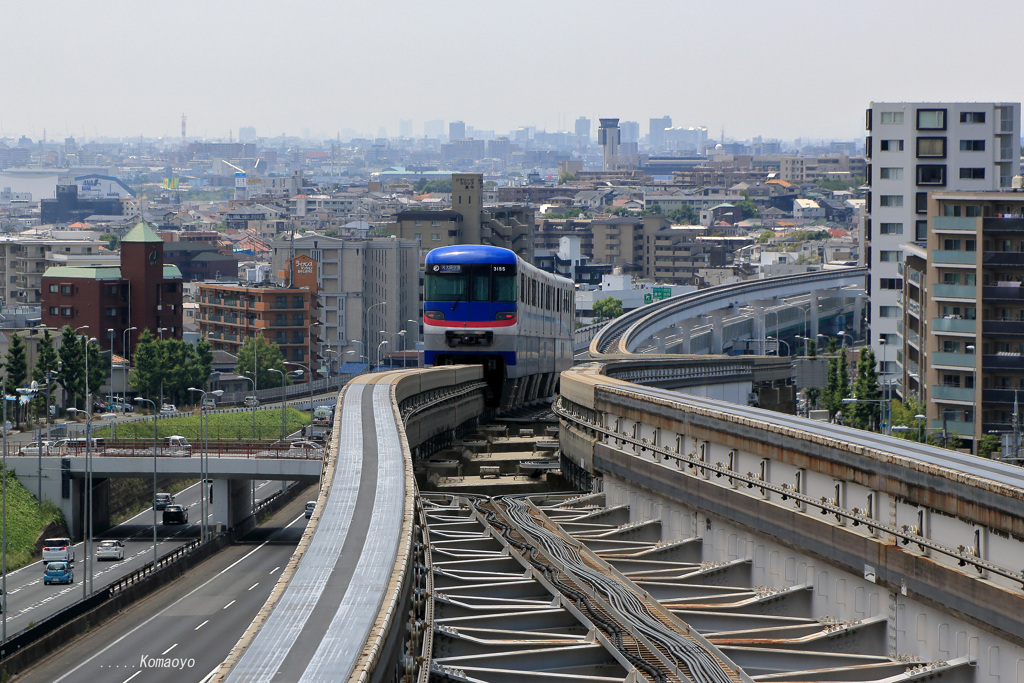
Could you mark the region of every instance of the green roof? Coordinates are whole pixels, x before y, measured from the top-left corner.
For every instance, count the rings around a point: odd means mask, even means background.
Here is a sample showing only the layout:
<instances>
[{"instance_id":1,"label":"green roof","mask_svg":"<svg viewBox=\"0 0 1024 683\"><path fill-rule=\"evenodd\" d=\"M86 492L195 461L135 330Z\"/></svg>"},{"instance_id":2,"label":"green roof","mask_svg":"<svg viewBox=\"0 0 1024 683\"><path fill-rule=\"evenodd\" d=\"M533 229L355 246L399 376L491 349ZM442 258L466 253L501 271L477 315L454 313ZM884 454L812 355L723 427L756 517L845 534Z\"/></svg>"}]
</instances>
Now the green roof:
<instances>
[{"instance_id":1,"label":"green roof","mask_svg":"<svg viewBox=\"0 0 1024 683\"><path fill-rule=\"evenodd\" d=\"M46 269L44 273L44 277L53 277L98 280L118 280L123 278L119 267L83 267L61 266L54 266Z\"/></svg>"},{"instance_id":2,"label":"green roof","mask_svg":"<svg viewBox=\"0 0 1024 683\"><path fill-rule=\"evenodd\" d=\"M180 270L176 265L170 264L165 264L163 267L163 277L166 279L182 279L183 276Z\"/></svg>"},{"instance_id":3,"label":"green roof","mask_svg":"<svg viewBox=\"0 0 1024 683\"><path fill-rule=\"evenodd\" d=\"M121 242L140 242L144 243L159 242L163 241L149 225L144 221L140 221L137 225L122 238Z\"/></svg>"}]
</instances>

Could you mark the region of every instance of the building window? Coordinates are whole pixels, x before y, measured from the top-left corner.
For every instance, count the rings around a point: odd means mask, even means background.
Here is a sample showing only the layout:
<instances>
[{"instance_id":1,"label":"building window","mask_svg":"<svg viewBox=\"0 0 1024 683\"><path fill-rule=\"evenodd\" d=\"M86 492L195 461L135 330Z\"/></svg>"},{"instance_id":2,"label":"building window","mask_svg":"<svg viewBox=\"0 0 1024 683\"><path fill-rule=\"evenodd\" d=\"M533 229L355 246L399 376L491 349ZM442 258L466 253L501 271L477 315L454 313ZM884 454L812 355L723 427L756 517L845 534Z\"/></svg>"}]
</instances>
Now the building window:
<instances>
[{"instance_id":1,"label":"building window","mask_svg":"<svg viewBox=\"0 0 1024 683\"><path fill-rule=\"evenodd\" d=\"M414 223L414 227L419 227L422 225L422 221L420 220L415 220Z\"/></svg>"},{"instance_id":2,"label":"building window","mask_svg":"<svg viewBox=\"0 0 1024 683\"><path fill-rule=\"evenodd\" d=\"M70 285L61 285L60 288L60 293L65 295L69 295L72 294L72 286Z\"/></svg>"},{"instance_id":3,"label":"building window","mask_svg":"<svg viewBox=\"0 0 1024 683\"><path fill-rule=\"evenodd\" d=\"M917 220L915 224L915 241L927 241L927 220Z\"/></svg>"},{"instance_id":4,"label":"building window","mask_svg":"<svg viewBox=\"0 0 1024 683\"><path fill-rule=\"evenodd\" d=\"M413 234L414 239L418 241L422 241L422 233L417 232Z\"/></svg>"},{"instance_id":5,"label":"building window","mask_svg":"<svg viewBox=\"0 0 1024 683\"><path fill-rule=\"evenodd\" d=\"M949 238L943 239L943 250L948 251L961 251L961 240L957 239Z\"/></svg>"},{"instance_id":6,"label":"building window","mask_svg":"<svg viewBox=\"0 0 1024 683\"><path fill-rule=\"evenodd\" d=\"M966 205L964 208L966 217L982 217L982 207L977 205Z\"/></svg>"},{"instance_id":7,"label":"building window","mask_svg":"<svg viewBox=\"0 0 1024 683\"><path fill-rule=\"evenodd\" d=\"M71 317L72 313L72 309L69 307L63 307L59 310L61 310L61 316L66 317Z\"/></svg>"},{"instance_id":8,"label":"building window","mask_svg":"<svg viewBox=\"0 0 1024 683\"><path fill-rule=\"evenodd\" d=\"M919 109L917 112L917 128L921 130L946 130L946 109Z\"/></svg>"},{"instance_id":9,"label":"building window","mask_svg":"<svg viewBox=\"0 0 1024 683\"><path fill-rule=\"evenodd\" d=\"M880 253L880 262L899 262L901 259L901 252L897 250L881 250Z\"/></svg>"},{"instance_id":10,"label":"building window","mask_svg":"<svg viewBox=\"0 0 1024 683\"><path fill-rule=\"evenodd\" d=\"M915 209L915 213L919 214L923 214L927 213L927 192L916 192L915 202L916 204Z\"/></svg>"},{"instance_id":11,"label":"building window","mask_svg":"<svg viewBox=\"0 0 1024 683\"><path fill-rule=\"evenodd\" d=\"M985 139L980 140L960 140L960 151L985 151Z\"/></svg>"},{"instance_id":12,"label":"building window","mask_svg":"<svg viewBox=\"0 0 1024 683\"><path fill-rule=\"evenodd\" d=\"M51 306L48 310L50 315L59 315L60 313L60 308L55 306Z\"/></svg>"},{"instance_id":13,"label":"building window","mask_svg":"<svg viewBox=\"0 0 1024 683\"><path fill-rule=\"evenodd\" d=\"M904 112L881 112L881 124L904 124Z\"/></svg>"},{"instance_id":14,"label":"building window","mask_svg":"<svg viewBox=\"0 0 1024 683\"><path fill-rule=\"evenodd\" d=\"M949 217L961 217L961 205L955 204L945 204L943 207L943 215Z\"/></svg>"},{"instance_id":15,"label":"building window","mask_svg":"<svg viewBox=\"0 0 1024 683\"><path fill-rule=\"evenodd\" d=\"M898 222L880 223L880 234L893 235L903 235L903 224Z\"/></svg>"},{"instance_id":16,"label":"building window","mask_svg":"<svg viewBox=\"0 0 1024 683\"><path fill-rule=\"evenodd\" d=\"M106 307L106 316L112 318L116 318L118 313L116 307Z\"/></svg>"},{"instance_id":17,"label":"building window","mask_svg":"<svg viewBox=\"0 0 1024 683\"><path fill-rule=\"evenodd\" d=\"M49 287L49 292L52 293L58 293L59 291L59 286L55 284L50 284Z\"/></svg>"},{"instance_id":18,"label":"building window","mask_svg":"<svg viewBox=\"0 0 1024 683\"><path fill-rule=\"evenodd\" d=\"M945 165L917 165L917 185L929 185L944 186L946 183L946 169Z\"/></svg>"},{"instance_id":19,"label":"building window","mask_svg":"<svg viewBox=\"0 0 1024 683\"><path fill-rule=\"evenodd\" d=\"M903 167L882 167L880 170L880 179L897 180L903 180Z\"/></svg>"},{"instance_id":20,"label":"building window","mask_svg":"<svg viewBox=\"0 0 1024 683\"><path fill-rule=\"evenodd\" d=\"M942 137L917 137L917 156L921 157L942 158L946 158L946 138Z\"/></svg>"},{"instance_id":21,"label":"building window","mask_svg":"<svg viewBox=\"0 0 1024 683\"><path fill-rule=\"evenodd\" d=\"M903 282L902 278L880 278L880 288L886 290L903 290Z\"/></svg>"},{"instance_id":22,"label":"building window","mask_svg":"<svg viewBox=\"0 0 1024 683\"><path fill-rule=\"evenodd\" d=\"M442 221L438 220L432 220L431 223L431 227L440 227Z\"/></svg>"},{"instance_id":23,"label":"building window","mask_svg":"<svg viewBox=\"0 0 1024 683\"><path fill-rule=\"evenodd\" d=\"M440 241L440 233L431 233L431 240L434 241Z\"/></svg>"},{"instance_id":24,"label":"building window","mask_svg":"<svg viewBox=\"0 0 1024 683\"><path fill-rule=\"evenodd\" d=\"M970 124L985 123L986 117L985 112L960 112L960 123Z\"/></svg>"},{"instance_id":25,"label":"building window","mask_svg":"<svg viewBox=\"0 0 1024 683\"><path fill-rule=\"evenodd\" d=\"M903 207L903 195L880 195L879 200L881 207Z\"/></svg>"},{"instance_id":26,"label":"building window","mask_svg":"<svg viewBox=\"0 0 1024 683\"><path fill-rule=\"evenodd\" d=\"M904 142L902 139L896 140L884 140L880 140L880 151L897 152L902 152L904 149Z\"/></svg>"},{"instance_id":27,"label":"building window","mask_svg":"<svg viewBox=\"0 0 1024 683\"><path fill-rule=\"evenodd\" d=\"M897 306L879 306L879 313L880 317L885 318L897 318L901 316L901 308Z\"/></svg>"},{"instance_id":28,"label":"building window","mask_svg":"<svg viewBox=\"0 0 1024 683\"><path fill-rule=\"evenodd\" d=\"M959 168L959 175L960 179L985 179L985 168L981 167L976 168Z\"/></svg>"}]
</instances>

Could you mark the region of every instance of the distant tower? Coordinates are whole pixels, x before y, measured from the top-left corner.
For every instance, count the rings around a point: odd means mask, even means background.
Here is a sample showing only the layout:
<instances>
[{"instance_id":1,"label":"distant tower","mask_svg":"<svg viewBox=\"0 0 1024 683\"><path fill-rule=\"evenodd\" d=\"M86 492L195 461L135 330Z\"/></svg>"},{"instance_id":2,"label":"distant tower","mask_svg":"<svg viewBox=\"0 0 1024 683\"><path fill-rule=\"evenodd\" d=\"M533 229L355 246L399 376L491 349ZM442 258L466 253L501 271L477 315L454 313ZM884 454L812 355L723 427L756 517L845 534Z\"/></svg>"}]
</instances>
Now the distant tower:
<instances>
[{"instance_id":1,"label":"distant tower","mask_svg":"<svg viewBox=\"0 0 1024 683\"><path fill-rule=\"evenodd\" d=\"M466 124L462 121L449 122L449 139L450 141L466 139Z\"/></svg>"},{"instance_id":2,"label":"distant tower","mask_svg":"<svg viewBox=\"0 0 1024 683\"><path fill-rule=\"evenodd\" d=\"M618 146L621 140L618 124L619 118L601 118L598 134L598 144L602 146L603 154L603 170L615 170L617 166Z\"/></svg>"},{"instance_id":3,"label":"distant tower","mask_svg":"<svg viewBox=\"0 0 1024 683\"><path fill-rule=\"evenodd\" d=\"M186 142L187 118L186 114L183 113L181 117L181 142L183 146Z\"/></svg>"},{"instance_id":4,"label":"distant tower","mask_svg":"<svg viewBox=\"0 0 1024 683\"><path fill-rule=\"evenodd\" d=\"M672 121L670 116L662 116L664 117L653 118L649 119L649 130L648 143L654 151L660 151L664 149L667 141L665 131L672 126Z\"/></svg>"}]
</instances>

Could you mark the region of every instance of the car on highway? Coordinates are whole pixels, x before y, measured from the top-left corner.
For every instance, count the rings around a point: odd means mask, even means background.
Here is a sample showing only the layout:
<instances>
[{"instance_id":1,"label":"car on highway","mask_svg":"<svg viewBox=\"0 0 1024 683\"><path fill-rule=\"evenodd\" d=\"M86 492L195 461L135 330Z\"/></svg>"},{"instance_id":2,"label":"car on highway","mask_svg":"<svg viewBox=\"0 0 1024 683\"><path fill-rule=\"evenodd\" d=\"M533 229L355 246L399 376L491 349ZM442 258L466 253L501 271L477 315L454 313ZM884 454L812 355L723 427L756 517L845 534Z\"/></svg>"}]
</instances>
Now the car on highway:
<instances>
[{"instance_id":1,"label":"car on highway","mask_svg":"<svg viewBox=\"0 0 1024 683\"><path fill-rule=\"evenodd\" d=\"M61 561L48 562L44 570L43 581L44 585L57 584L70 584L74 583L74 579L73 568L70 563Z\"/></svg>"},{"instance_id":2,"label":"car on highway","mask_svg":"<svg viewBox=\"0 0 1024 683\"><path fill-rule=\"evenodd\" d=\"M154 500L154 508L159 511L166 509L167 506L174 503L174 496L169 493L156 493Z\"/></svg>"},{"instance_id":3,"label":"car on highway","mask_svg":"<svg viewBox=\"0 0 1024 683\"><path fill-rule=\"evenodd\" d=\"M52 448L55 442L51 440L45 440L41 441L36 440L29 443L20 449L20 455L47 455L52 452ZM41 442L42 447L39 446Z\"/></svg>"},{"instance_id":4,"label":"car on highway","mask_svg":"<svg viewBox=\"0 0 1024 683\"><path fill-rule=\"evenodd\" d=\"M56 537L43 540L42 557L43 562L54 562L61 561L73 563L75 559L75 551L71 539L66 537Z\"/></svg>"},{"instance_id":5,"label":"car on highway","mask_svg":"<svg viewBox=\"0 0 1024 683\"><path fill-rule=\"evenodd\" d=\"M188 508L181 505L174 505L168 505L163 511L163 517L162 522L164 525L179 524L188 524Z\"/></svg>"},{"instance_id":6,"label":"car on highway","mask_svg":"<svg viewBox=\"0 0 1024 683\"><path fill-rule=\"evenodd\" d=\"M257 396L246 396L244 399L244 405L247 407L258 407L260 404L259 400Z\"/></svg>"},{"instance_id":7,"label":"car on highway","mask_svg":"<svg viewBox=\"0 0 1024 683\"><path fill-rule=\"evenodd\" d=\"M316 501L307 501L305 505L305 518L310 519L312 515L315 510L316 505Z\"/></svg>"},{"instance_id":8,"label":"car on highway","mask_svg":"<svg viewBox=\"0 0 1024 683\"><path fill-rule=\"evenodd\" d=\"M96 560L108 560L119 561L124 559L125 551L125 547L123 542L119 540L104 540L99 542L96 551Z\"/></svg>"},{"instance_id":9,"label":"car on highway","mask_svg":"<svg viewBox=\"0 0 1024 683\"><path fill-rule=\"evenodd\" d=\"M216 409L216 399L213 397L205 397L202 399L201 410L204 411L211 411Z\"/></svg>"},{"instance_id":10,"label":"car on highway","mask_svg":"<svg viewBox=\"0 0 1024 683\"><path fill-rule=\"evenodd\" d=\"M178 410L175 405L171 404L162 404L160 412L161 415L168 415L177 414Z\"/></svg>"},{"instance_id":11,"label":"car on highway","mask_svg":"<svg viewBox=\"0 0 1024 683\"><path fill-rule=\"evenodd\" d=\"M310 457L323 456L324 447L311 441L294 441L289 444L289 451L288 455L295 456L300 455Z\"/></svg>"},{"instance_id":12,"label":"car on highway","mask_svg":"<svg viewBox=\"0 0 1024 683\"><path fill-rule=\"evenodd\" d=\"M181 455L189 455L192 449L191 445L185 437L180 435L173 435L164 438L164 448L171 453Z\"/></svg>"}]
</instances>

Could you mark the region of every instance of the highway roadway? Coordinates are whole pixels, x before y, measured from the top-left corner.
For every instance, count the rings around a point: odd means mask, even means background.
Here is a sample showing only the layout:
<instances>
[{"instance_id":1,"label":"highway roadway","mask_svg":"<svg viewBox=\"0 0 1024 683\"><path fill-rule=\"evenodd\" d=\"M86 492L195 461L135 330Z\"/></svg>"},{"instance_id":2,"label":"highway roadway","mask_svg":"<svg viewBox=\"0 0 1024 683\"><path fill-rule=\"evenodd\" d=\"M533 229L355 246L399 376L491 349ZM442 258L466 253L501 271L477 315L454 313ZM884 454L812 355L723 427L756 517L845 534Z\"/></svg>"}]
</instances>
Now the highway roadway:
<instances>
[{"instance_id":1,"label":"highway roadway","mask_svg":"<svg viewBox=\"0 0 1024 683\"><path fill-rule=\"evenodd\" d=\"M83 597L83 582L87 574L84 543L74 544L75 556L74 571L75 583L71 585L42 585L43 563L39 560L7 574L7 632L9 637L50 615L71 605ZM93 588L98 590L153 561L153 508L149 507L126 521L94 537L94 549L100 539L119 539L125 542L125 559L121 561L109 561L95 562ZM200 516L198 482L176 494L176 503L189 506L190 524L169 526L157 525L158 554L162 556L198 537ZM258 483L256 497L262 499L279 490L280 482L264 481Z\"/></svg>"},{"instance_id":2,"label":"highway roadway","mask_svg":"<svg viewBox=\"0 0 1024 683\"><path fill-rule=\"evenodd\" d=\"M82 683L111 682L154 683L164 681L178 683L199 682L207 678L224 659L264 604L304 532L306 521L303 510L306 497L302 494L240 543L232 545L192 570L184 577L170 584L102 626L88 633L18 677L20 683Z\"/></svg>"}]
</instances>

